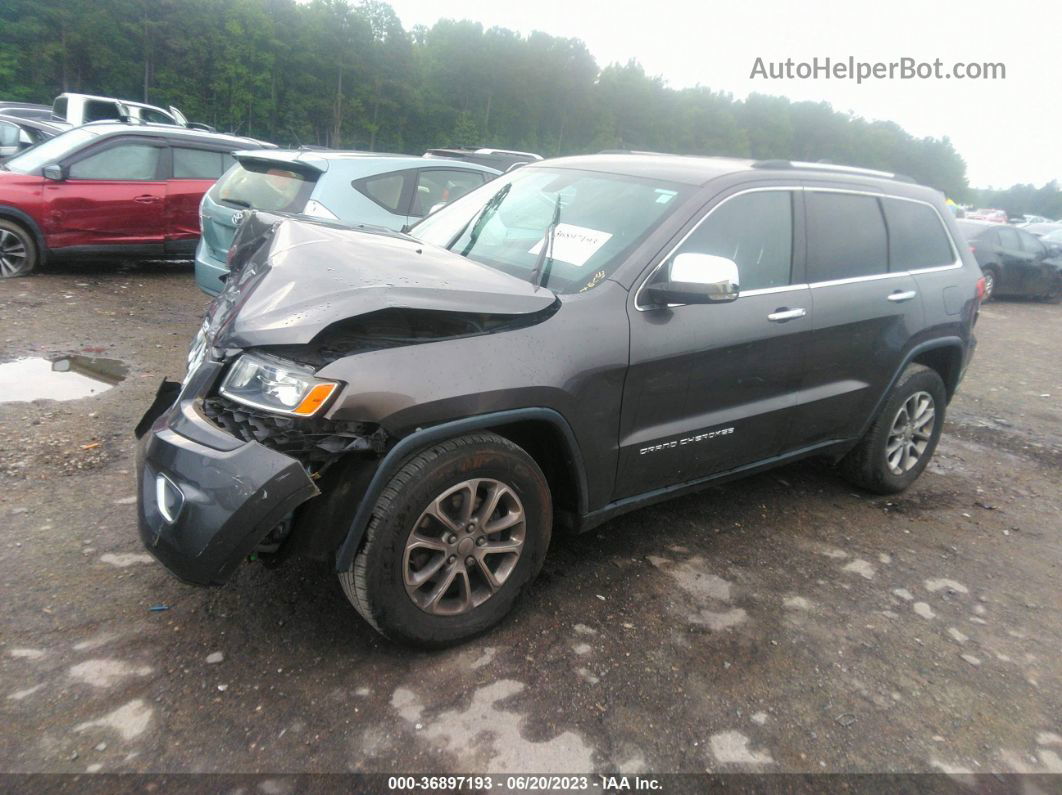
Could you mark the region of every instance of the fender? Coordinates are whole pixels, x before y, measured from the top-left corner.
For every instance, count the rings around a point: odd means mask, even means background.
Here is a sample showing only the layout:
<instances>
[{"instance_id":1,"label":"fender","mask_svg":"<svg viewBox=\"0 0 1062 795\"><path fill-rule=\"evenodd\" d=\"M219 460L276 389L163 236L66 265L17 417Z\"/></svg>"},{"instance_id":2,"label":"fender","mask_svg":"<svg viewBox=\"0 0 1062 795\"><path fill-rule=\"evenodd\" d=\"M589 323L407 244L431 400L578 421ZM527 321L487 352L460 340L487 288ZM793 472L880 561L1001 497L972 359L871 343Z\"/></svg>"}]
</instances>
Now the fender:
<instances>
[{"instance_id":1,"label":"fender","mask_svg":"<svg viewBox=\"0 0 1062 795\"><path fill-rule=\"evenodd\" d=\"M361 499L346 536L337 553L336 572L349 570L372 515L372 511L385 487L408 457L432 444L474 431L487 429L522 421L533 420L546 421L561 431L575 469L578 506L578 514L587 514L587 485L582 455L574 434L567 420L556 410L542 407L534 407L495 412L447 422L418 430L403 438L386 454L377 467Z\"/></svg>"},{"instance_id":2,"label":"fender","mask_svg":"<svg viewBox=\"0 0 1062 795\"><path fill-rule=\"evenodd\" d=\"M0 217L7 217L19 222L28 229L34 237L42 260L45 258L48 252L44 237L38 225L34 219L23 211L15 207L0 204Z\"/></svg>"},{"instance_id":3,"label":"fender","mask_svg":"<svg viewBox=\"0 0 1062 795\"><path fill-rule=\"evenodd\" d=\"M929 350L946 347L952 347L958 349L963 360L963 367L965 367L965 347L962 339L956 336L948 336L926 341L915 346L908 352L890 380L888 385L876 402L873 409L861 428L856 438L861 439L867 432L870 426L874 421L895 385L904 371L918 355ZM959 379L964 371L960 370Z\"/></svg>"}]
</instances>

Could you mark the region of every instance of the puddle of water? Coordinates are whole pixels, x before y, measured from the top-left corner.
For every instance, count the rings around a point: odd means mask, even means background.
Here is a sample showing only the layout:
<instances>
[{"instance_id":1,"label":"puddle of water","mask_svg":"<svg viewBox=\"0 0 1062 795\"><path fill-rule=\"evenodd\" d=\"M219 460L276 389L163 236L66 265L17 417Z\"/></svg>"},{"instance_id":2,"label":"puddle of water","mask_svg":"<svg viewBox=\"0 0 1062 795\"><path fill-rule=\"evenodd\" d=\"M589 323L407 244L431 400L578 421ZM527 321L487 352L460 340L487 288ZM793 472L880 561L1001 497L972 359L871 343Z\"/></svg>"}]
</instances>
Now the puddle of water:
<instances>
[{"instance_id":1,"label":"puddle of water","mask_svg":"<svg viewBox=\"0 0 1062 795\"><path fill-rule=\"evenodd\" d=\"M127 366L119 360L72 355L50 359L38 358L26 358L0 364L0 403L23 402L44 399L63 401L93 396L106 391L124 380L128 372Z\"/></svg>"}]
</instances>

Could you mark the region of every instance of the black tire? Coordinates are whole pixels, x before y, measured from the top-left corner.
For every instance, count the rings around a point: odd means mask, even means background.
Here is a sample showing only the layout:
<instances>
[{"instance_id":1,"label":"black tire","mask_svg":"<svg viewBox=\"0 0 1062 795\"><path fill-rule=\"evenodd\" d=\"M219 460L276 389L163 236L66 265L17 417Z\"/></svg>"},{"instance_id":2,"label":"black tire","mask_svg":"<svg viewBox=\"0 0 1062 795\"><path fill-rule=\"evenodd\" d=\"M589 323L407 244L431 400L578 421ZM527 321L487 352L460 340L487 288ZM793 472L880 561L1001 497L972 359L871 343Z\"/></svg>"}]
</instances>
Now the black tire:
<instances>
[{"instance_id":1,"label":"black tire","mask_svg":"<svg viewBox=\"0 0 1062 795\"><path fill-rule=\"evenodd\" d=\"M20 224L5 218L0 218L0 278L15 278L28 275L38 266L40 253L33 234Z\"/></svg>"},{"instance_id":2,"label":"black tire","mask_svg":"<svg viewBox=\"0 0 1062 795\"><path fill-rule=\"evenodd\" d=\"M409 458L385 488L376 505L363 542L350 570L338 575L348 599L366 621L386 637L399 642L431 647L449 646L485 632L503 619L540 570L550 542L552 523L552 502L547 480L532 457L509 440L489 432L479 432L440 443ZM435 500L457 485L478 478L493 479L510 489L518 498L524 516L522 550L503 582L484 602L456 615L436 615L415 603L405 584L407 540L427 509ZM471 590L467 576L463 587Z\"/></svg>"},{"instance_id":3,"label":"black tire","mask_svg":"<svg viewBox=\"0 0 1062 795\"><path fill-rule=\"evenodd\" d=\"M852 483L866 490L880 494L894 494L904 491L919 477L933 455L943 427L946 402L946 391L942 380L936 371L921 365L911 365L901 375L866 434L838 465L841 474ZM912 466L901 473L897 473L890 467L886 447L901 409L912 397L921 393L929 394L933 403L933 424L924 448Z\"/></svg>"},{"instance_id":4,"label":"black tire","mask_svg":"<svg viewBox=\"0 0 1062 795\"><path fill-rule=\"evenodd\" d=\"M981 270L985 280L985 290L983 301L985 304L992 299L998 287L1000 275L998 269L993 266L987 266Z\"/></svg>"}]
</instances>

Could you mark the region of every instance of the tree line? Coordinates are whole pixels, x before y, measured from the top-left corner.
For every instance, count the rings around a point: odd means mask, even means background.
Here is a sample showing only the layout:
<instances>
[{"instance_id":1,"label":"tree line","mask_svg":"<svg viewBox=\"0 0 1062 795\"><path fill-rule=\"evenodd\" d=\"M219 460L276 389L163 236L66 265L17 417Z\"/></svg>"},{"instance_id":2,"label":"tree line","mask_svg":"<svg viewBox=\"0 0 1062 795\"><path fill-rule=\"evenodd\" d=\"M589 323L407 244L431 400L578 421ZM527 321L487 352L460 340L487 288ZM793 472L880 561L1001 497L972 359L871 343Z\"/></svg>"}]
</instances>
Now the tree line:
<instances>
[{"instance_id":1,"label":"tree line","mask_svg":"<svg viewBox=\"0 0 1062 795\"><path fill-rule=\"evenodd\" d=\"M190 119L286 145L314 145L412 153L439 146L489 146L533 151L548 156L614 149L633 149L769 159L822 160L904 173L961 201L976 198L968 186L965 163L948 138L915 138L893 122L870 121L834 110L830 105L754 94L743 100L703 87L674 89L633 61L600 67L582 41L535 32L527 36L469 21L446 20L406 31L390 5L379 0L310 0L5 0L0 6L0 98L46 102L65 89L179 107ZM1060 202L1054 184L1026 212L1038 212Z\"/></svg>"}]
</instances>

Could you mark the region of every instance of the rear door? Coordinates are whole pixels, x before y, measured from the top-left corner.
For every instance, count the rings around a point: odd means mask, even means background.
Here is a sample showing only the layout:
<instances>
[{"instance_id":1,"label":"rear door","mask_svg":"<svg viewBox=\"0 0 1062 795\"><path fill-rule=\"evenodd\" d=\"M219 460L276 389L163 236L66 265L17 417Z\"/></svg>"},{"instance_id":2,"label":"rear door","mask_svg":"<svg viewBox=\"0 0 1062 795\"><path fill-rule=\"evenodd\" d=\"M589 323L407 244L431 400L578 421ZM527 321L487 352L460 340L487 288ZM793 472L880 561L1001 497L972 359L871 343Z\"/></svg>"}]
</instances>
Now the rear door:
<instances>
[{"instance_id":1,"label":"rear door","mask_svg":"<svg viewBox=\"0 0 1062 795\"><path fill-rule=\"evenodd\" d=\"M1000 284L996 289L997 293L1021 294L1025 292L1025 285L1028 280L1029 271L1033 266L1033 255L1023 248L1018 230L1002 224L997 229L999 244L999 257L1002 270L1000 277Z\"/></svg>"},{"instance_id":2,"label":"rear door","mask_svg":"<svg viewBox=\"0 0 1062 795\"><path fill-rule=\"evenodd\" d=\"M45 180L43 191L47 232L52 248L79 246L136 246L148 251L160 250L165 237L164 214L167 182L163 178L165 142L143 136L130 137L114 138L80 152L62 164L66 175L63 181Z\"/></svg>"},{"instance_id":3,"label":"rear door","mask_svg":"<svg viewBox=\"0 0 1062 795\"><path fill-rule=\"evenodd\" d=\"M806 368L788 447L803 448L853 437L859 433L900 364L909 342L923 324L923 310L915 279L899 261L890 269L886 223L881 198L873 193L826 188L810 184L806 188L807 272L813 309L813 324L806 351Z\"/></svg>"},{"instance_id":4,"label":"rear door","mask_svg":"<svg viewBox=\"0 0 1062 795\"><path fill-rule=\"evenodd\" d=\"M645 305L637 291L630 308L630 365L625 384L620 432L620 460L616 499L700 479L779 454L784 443L802 373L805 346L811 327L811 295L802 275L801 191L782 187L739 191L716 202L663 262L662 268L678 253L694 252L727 257L738 264L740 295L733 302L665 307Z\"/></svg>"},{"instance_id":5,"label":"rear door","mask_svg":"<svg viewBox=\"0 0 1062 795\"><path fill-rule=\"evenodd\" d=\"M165 217L166 223L166 245L168 252L192 254L200 234L199 208L202 197L235 161L230 152L210 148L203 146L181 145L171 141Z\"/></svg>"},{"instance_id":6,"label":"rear door","mask_svg":"<svg viewBox=\"0 0 1062 795\"><path fill-rule=\"evenodd\" d=\"M1048 249L1039 239L1023 230L1013 230L1019 235L1023 251L1029 258L1023 262L1020 273L1021 291L1027 295L1040 296L1049 294L1053 288L1056 268L1053 264L1045 262L1049 257Z\"/></svg>"}]
</instances>

